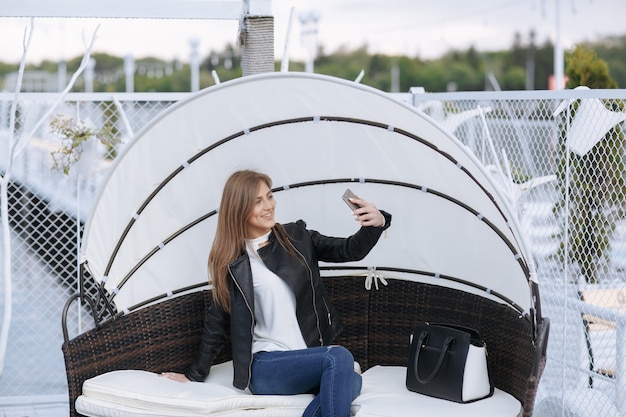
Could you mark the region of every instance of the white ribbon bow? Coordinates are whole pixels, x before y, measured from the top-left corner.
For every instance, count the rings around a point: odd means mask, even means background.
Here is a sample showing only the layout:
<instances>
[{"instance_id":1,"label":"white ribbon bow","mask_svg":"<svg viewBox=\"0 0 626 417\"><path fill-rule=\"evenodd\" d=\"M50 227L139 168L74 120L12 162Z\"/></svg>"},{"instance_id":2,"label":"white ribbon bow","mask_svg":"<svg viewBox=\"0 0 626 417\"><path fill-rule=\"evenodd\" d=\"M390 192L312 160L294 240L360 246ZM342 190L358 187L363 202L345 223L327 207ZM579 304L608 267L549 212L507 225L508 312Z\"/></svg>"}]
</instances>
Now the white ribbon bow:
<instances>
[{"instance_id":1,"label":"white ribbon bow","mask_svg":"<svg viewBox=\"0 0 626 417\"><path fill-rule=\"evenodd\" d=\"M379 281L385 286L389 285L388 284L384 277L376 271L376 267L369 267L368 270L365 281L365 286L366 290L370 291L373 283L377 291L379 288Z\"/></svg>"}]
</instances>

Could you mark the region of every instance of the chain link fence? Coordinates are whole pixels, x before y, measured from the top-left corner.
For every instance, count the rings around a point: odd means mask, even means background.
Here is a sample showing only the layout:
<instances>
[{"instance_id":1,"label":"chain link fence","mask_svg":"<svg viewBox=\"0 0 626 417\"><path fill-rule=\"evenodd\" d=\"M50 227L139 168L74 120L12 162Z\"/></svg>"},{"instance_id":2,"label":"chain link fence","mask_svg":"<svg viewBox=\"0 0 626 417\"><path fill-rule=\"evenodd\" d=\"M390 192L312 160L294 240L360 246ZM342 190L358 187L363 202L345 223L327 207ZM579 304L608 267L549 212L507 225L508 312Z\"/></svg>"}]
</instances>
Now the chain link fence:
<instances>
[{"instance_id":1,"label":"chain link fence","mask_svg":"<svg viewBox=\"0 0 626 417\"><path fill-rule=\"evenodd\" d=\"M414 105L429 114L457 136L485 165L503 187L518 217L535 261L539 277L544 315L552 319L548 348L548 360L536 401L535 416L626 416L626 380L624 376L626 333L626 181L623 122L626 117L624 108L625 90L596 91L577 89L558 92L500 92L433 94L415 94L409 97Z\"/></svg>"},{"instance_id":2,"label":"chain link fence","mask_svg":"<svg viewBox=\"0 0 626 417\"><path fill-rule=\"evenodd\" d=\"M547 363L536 401L535 416L626 416L626 345L626 212L624 203L626 192L623 121L626 90L527 92L421 93L417 90L396 96L431 116L467 146L502 185L522 225L538 270L544 315L552 320ZM57 96L53 94L22 94L18 104L16 136L35 132L25 148L13 161L9 194L13 262L12 319L5 368L0 379L0 404L10 398L29 396L57 396L65 402L65 371L60 347L63 340L60 323L64 303L77 289L77 251L81 224L87 216L98 185L111 161L148 121L186 94L70 94L41 127L36 125ZM82 128L114 140L104 144L82 145L81 160L66 175L54 155ZM0 145L7 150L10 109L13 95L0 93ZM68 319L70 338L91 327L87 312L71 310ZM54 118L72 122L64 140L49 127ZM2 277L2 314L6 314L6 277ZM8 167L8 154L0 153L0 172ZM173 147L182 138L171 138Z\"/></svg>"},{"instance_id":3,"label":"chain link fence","mask_svg":"<svg viewBox=\"0 0 626 417\"><path fill-rule=\"evenodd\" d=\"M188 94L70 94L38 127L38 122L49 110L57 98L57 94L28 93L20 95L17 106L14 136L16 140L25 135L31 138L22 150L18 145L11 169L8 199L12 258L12 277L2 276L0 287L0 313L3 317L12 312L5 362L0 379L0 408L23 411L24 415L67 415L67 386L61 346L63 342L61 321L64 305L71 295L78 291L78 258L79 236L100 182L114 158L141 128L164 109ZM13 94L0 92L0 173L6 174L9 158L8 151L9 131ZM70 338L94 326L87 311L69 309ZM81 143L81 139L103 130L115 146L108 146L93 140ZM74 164L67 174L63 172L65 164ZM7 280L11 288L7 298ZM30 405L20 409L20 403Z\"/></svg>"}]
</instances>

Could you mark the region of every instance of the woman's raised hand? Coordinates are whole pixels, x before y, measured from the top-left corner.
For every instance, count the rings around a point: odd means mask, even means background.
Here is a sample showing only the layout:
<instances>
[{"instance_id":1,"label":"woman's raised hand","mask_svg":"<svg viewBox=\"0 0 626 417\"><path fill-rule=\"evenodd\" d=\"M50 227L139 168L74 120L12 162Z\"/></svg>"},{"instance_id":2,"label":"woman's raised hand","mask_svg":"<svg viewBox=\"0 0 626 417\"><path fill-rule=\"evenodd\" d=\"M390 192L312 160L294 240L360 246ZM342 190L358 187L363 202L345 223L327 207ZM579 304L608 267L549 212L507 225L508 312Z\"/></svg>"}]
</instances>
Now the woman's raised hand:
<instances>
[{"instance_id":1,"label":"woman's raised hand","mask_svg":"<svg viewBox=\"0 0 626 417\"><path fill-rule=\"evenodd\" d=\"M385 222L384 216L377 208L374 204L363 199L358 197L354 198L350 198L350 201L360 206L358 209L354 210L355 220L359 222L361 226L365 226L380 227L384 226Z\"/></svg>"}]
</instances>

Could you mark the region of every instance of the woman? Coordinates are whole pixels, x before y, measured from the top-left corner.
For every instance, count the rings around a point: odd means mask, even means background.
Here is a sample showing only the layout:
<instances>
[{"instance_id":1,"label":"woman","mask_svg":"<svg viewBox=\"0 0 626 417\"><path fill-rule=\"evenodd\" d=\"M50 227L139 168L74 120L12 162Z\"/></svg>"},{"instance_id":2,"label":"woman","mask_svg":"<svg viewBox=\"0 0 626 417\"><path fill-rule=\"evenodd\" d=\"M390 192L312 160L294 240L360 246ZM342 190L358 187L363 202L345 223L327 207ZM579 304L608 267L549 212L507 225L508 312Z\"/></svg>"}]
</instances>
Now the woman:
<instances>
[{"instance_id":1,"label":"woman","mask_svg":"<svg viewBox=\"0 0 626 417\"><path fill-rule=\"evenodd\" d=\"M360 207L353 212L361 226L355 234L347 238L328 237L308 229L303 221L282 225L275 222L274 213L276 205L271 188L271 180L267 175L245 169L231 174L224 187L214 242L209 257L209 271L213 285L214 302L208 310L197 360L183 374L165 373L165 377L181 381L202 381L207 377L212 362L224 343L226 332L230 330L234 371L233 386L259 394L286 395L304 393L318 393L302 416L349 417L352 400L361 392L361 375L356 372L352 354L343 347L330 345L341 330L341 324L331 304L320 277L318 261L344 262L363 259L375 245L383 231L390 226L391 215L380 211L371 203L359 198L351 199Z\"/></svg>"}]
</instances>

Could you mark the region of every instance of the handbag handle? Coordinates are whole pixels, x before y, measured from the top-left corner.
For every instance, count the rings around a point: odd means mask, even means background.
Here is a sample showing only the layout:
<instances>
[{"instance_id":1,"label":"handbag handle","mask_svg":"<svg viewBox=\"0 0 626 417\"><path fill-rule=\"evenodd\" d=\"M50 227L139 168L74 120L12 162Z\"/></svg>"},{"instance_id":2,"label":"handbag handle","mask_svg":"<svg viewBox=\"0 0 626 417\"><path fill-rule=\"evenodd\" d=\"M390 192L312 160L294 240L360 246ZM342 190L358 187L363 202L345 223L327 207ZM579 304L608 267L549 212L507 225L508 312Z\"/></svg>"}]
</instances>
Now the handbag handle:
<instances>
[{"instance_id":1,"label":"handbag handle","mask_svg":"<svg viewBox=\"0 0 626 417\"><path fill-rule=\"evenodd\" d=\"M418 340L418 348L415 357L413 367L414 365L414 373L419 383L425 384L431 381L438 372L443 363L444 358L449 346L455 338L451 336L447 336L444 341L442 349L437 363L432 373L428 377L424 378L420 377L418 368L419 356L423 346L425 346L423 343L428 336L428 332L422 332Z\"/></svg>"}]
</instances>

